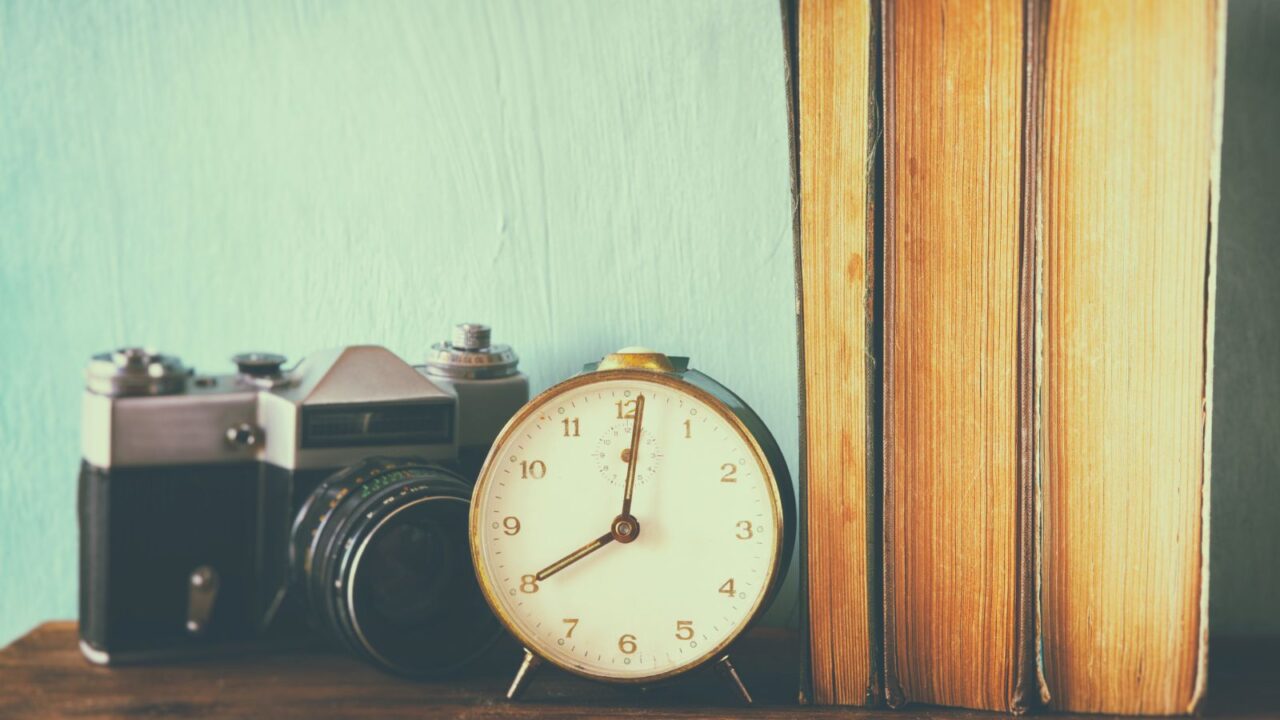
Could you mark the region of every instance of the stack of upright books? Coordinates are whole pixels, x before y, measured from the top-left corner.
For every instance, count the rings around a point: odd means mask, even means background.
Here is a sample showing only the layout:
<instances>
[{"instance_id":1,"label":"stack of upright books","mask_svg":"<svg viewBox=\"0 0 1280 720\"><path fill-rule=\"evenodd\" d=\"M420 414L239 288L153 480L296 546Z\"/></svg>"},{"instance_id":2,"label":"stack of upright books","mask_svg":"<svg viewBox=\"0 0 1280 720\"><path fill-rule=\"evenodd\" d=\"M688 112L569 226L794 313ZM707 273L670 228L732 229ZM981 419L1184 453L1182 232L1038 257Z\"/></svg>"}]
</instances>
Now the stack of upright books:
<instances>
[{"instance_id":1,"label":"stack of upright books","mask_svg":"<svg viewBox=\"0 0 1280 720\"><path fill-rule=\"evenodd\" d=\"M1014 712L1035 709L1155 715L1192 713L1205 690L1207 646L1208 529L1218 157L1221 125L1225 0L989 0L796 0L787 4L797 205L797 251L802 363L802 541L807 657L803 697L813 703L855 705L920 703Z\"/></svg>"}]
</instances>

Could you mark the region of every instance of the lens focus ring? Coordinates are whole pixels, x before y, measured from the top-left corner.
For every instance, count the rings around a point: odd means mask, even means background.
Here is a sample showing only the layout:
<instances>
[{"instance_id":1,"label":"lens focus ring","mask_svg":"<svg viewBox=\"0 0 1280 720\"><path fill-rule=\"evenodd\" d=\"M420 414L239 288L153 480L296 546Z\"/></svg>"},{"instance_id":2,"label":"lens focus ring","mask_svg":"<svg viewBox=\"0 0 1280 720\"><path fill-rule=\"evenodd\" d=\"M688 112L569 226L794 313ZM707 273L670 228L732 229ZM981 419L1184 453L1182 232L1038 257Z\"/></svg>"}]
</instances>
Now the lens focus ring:
<instances>
[{"instance_id":1,"label":"lens focus ring","mask_svg":"<svg viewBox=\"0 0 1280 720\"><path fill-rule=\"evenodd\" d=\"M482 599L470 563L466 528L471 487L462 477L444 467L416 459L374 458L335 474L321 484L306 501L294 525L292 553L296 591L302 593L314 622L355 652L393 672L410 675L438 675L452 670L484 651L501 631Z\"/></svg>"}]
</instances>

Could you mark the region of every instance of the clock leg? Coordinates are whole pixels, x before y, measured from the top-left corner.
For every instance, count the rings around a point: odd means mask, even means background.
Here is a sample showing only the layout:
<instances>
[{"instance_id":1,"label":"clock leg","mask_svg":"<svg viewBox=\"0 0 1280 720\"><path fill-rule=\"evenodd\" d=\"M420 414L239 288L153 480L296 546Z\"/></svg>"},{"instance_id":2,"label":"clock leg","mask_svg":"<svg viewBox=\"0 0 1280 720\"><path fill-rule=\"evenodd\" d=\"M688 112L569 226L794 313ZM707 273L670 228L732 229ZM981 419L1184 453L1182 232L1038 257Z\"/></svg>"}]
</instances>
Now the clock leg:
<instances>
[{"instance_id":1,"label":"clock leg","mask_svg":"<svg viewBox=\"0 0 1280 720\"><path fill-rule=\"evenodd\" d=\"M526 688L532 676L533 671L541 665L542 660L526 648L522 662L506 694L507 700L515 700Z\"/></svg>"},{"instance_id":2,"label":"clock leg","mask_svg":"<svg viewBox=\"0 0 1280 720\"><path fill-rule=\"evenodd\" d=\"M737 693L746 704L752 704L752 698L732 663L729 656L725 654L717 663L717 667L729 681Z\"/></svg>"}]
</instances>

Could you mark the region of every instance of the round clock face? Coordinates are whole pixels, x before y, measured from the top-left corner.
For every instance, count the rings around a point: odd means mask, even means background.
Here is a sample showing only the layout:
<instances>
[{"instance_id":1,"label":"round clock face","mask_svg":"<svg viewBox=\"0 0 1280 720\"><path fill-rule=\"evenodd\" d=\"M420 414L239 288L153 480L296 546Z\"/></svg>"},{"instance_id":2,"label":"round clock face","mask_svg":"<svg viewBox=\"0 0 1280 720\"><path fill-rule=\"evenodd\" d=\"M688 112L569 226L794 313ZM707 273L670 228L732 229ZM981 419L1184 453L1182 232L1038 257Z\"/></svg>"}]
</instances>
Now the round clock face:
<instances>
[{"instance_id":1,"label":"round clock face","mask_svg":"<svg viewBox=\"0 0 1280 720\"><path fill-rule=\"evenodd\" d=\"M653 680L694 667L725 647L754 618L771 586L782 544L781 507L775 480L758 447L733 415L710 395L676 378L637 371L611 371L581 376L549 390L524 408L500 435L477 482L471 520L473 556L485 595L511 631L531 650L567 670L599 679L632 681Z\"/></svg>"}]
</instances>

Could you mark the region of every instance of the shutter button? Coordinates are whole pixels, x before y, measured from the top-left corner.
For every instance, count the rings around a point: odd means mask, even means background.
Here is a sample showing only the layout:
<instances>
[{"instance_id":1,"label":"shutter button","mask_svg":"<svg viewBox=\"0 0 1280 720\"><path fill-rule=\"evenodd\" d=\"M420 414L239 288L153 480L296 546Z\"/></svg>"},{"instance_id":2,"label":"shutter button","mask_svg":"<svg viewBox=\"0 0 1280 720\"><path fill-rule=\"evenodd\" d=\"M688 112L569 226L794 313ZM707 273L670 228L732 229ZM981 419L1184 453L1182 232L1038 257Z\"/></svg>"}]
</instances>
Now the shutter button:
<instances>
[{"instance_id":1,"label":"shutter button","mask_svg":"<svg viewBox=\"0 0 1280 720\"><path fill-rule=\"evenodd\" d=\"M239 372L243 375L255 378L266 378L280 376L281 368L288 359L284 356L270 353L253 352L234 355L231 360L236 364Z\"/></svg>"}]
</instances>

